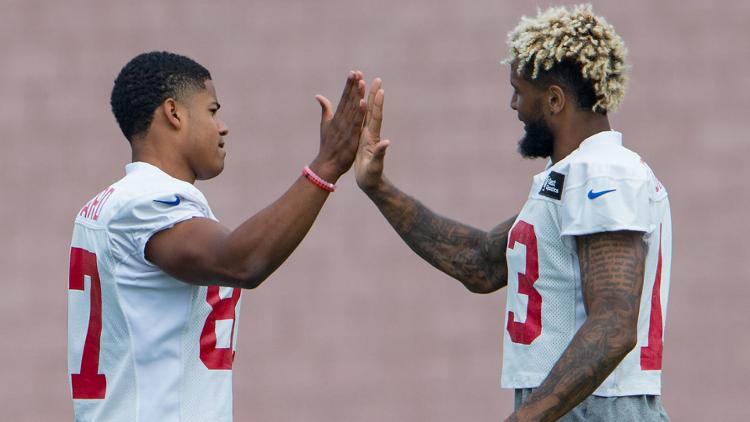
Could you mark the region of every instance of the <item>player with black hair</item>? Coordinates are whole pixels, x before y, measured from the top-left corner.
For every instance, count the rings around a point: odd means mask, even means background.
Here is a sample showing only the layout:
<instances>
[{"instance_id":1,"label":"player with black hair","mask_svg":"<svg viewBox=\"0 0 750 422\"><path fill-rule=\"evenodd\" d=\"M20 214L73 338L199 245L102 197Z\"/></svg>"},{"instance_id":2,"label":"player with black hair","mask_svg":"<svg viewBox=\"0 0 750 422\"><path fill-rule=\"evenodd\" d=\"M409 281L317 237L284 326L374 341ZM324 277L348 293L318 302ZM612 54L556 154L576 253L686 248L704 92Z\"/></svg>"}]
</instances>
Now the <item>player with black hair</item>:
<instances>
[{"instance_id":1,"label":"player with black hair","mask_svg":"<svg viewBox=\"0 0 750 422\"><path fill-rule=\"evenodd\" d=\"M350 168L356 152L365 112L362 72L350 71L337 111L324 96L316 97L322 108L319 153L282 197L231 231L219 223L194 181L215 177L224 169L226 126L218 117L219 104L209 70L187 57L165 52L150 52L135 57L121 71L114 84L111 99L112 110L132 149L132 162L125 167L125 177L108 187L82 207L75 220L70 255L69 291L68 364L76 421L230 421L232 417L232 366L234 358L242 288L252 289L265 280L293 251L310 228L338 178Z\"/></svg>"},{"instance_id":2,"label":"player with black hair","mask_svg":"<svg viewBox=\"0 0 750 422\"><path fill-rule=\"evenodd\" d=\"M114 81L110 102L113 113L126 139L131 142L133 137L145 133L154 118L154 111L167 98L182 100L191 93L206 89L205 81L211 80L211 74L207 69L190 58L169 52L152 52L139 55L126 64Z\"/></svg>"},{"instance_id":3,"label":"player with black hair","mask_svg":"<svg viewBox=\"0 0 750 422\"><path fill-rule=\"evenodd\" d=\"M437 215L415 199L398 190L383 174L384 158L389 141L380 139L384 93L376 78L368 98L368 112L355 165L356 181L410 248L435 267L462 282L472 293L490 293L508 285L503 346L502 387L515 389L516 409L509 421L659 421L668 419L660 401L663 336L671 269L671 218L667 192L640 156L622 146L622 134L611 130L608 115L623 99L625 83L625 48L613 28L587 6L578 6L571 10L558 6L539 13L536 18L526 18L509 34L511 105L526 128L518 149L523 156L550 158L545 170L534 177L528 199L519 214L486 232Z\"/></svg>"}]
</instances>

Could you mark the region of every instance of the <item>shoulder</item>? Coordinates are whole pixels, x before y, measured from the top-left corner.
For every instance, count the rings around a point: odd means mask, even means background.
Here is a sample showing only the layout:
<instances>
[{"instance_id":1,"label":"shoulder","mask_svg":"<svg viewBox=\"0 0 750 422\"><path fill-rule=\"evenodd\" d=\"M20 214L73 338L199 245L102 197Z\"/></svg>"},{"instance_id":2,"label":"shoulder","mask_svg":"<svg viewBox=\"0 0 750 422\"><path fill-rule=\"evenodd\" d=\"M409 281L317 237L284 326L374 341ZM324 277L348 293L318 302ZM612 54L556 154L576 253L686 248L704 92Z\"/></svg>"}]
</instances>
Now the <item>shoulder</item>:
<instances>
[{"instance_id":1,"label":"shoulder","mask_svg":"<svg viewBox=\"0 0 750 422\"><path fill-rule=\"evenodd\" d=\"M608 231L626 230L644 232L650 232L655 228L651 212L653 204L666 199L666 192L646 164L639 155L623 146L617 137L595 137L585 140L578 149L556 165L566 175L561 204L561 231L563 235L580 235Z\"/></svg>"},{"instance_id":2,"label":"shoulder","mask_svg":"<svg viewBox=\"0 0 750 422\"><path fill-rule=\"evenodd\" d=\"M140 163L136 163L144 166L128 173L125 177L110 187L112 191L109 205L102 212L102 219L106 222L113 222L121 219L141 216L146 217L149 212L166 213L188 206L202 211L207 217L212 215L205 196L192 184L173 178L155 167Z\"/></svg>"},{"instance_id":3,"label":"shoulder","mask_svg":"<svg viewBox=\"0 0 750 422\"><path fill-rule=\"evenodd\" d=\"M170 228L183 221L194 218L205 218L216 220L202 193L191 184L175 179L152 166L139 168L134 171L132 167L128 167L128 172L125 177L110 187L112 193L101 214L99 223L106 232L114 256L122 258L137 252L141 258L146 243L154 233Z\"/></svg>"},{"instance_id":4,"label":"shoulder","mask_svg":"<svg viewBox=\"0 0 750 422\"><path fill-rule=\"evenodd\" d=\"M654 175L638 154L623 146L618 133L612 132L618 136L608 134L606 135L600 134L588 139L573 153L560 162L557 171L566 175L566 189L573 189L586 185L591 179L608 179L614 181L624 181L648 183Z\"/></svg>"}]
</instances>

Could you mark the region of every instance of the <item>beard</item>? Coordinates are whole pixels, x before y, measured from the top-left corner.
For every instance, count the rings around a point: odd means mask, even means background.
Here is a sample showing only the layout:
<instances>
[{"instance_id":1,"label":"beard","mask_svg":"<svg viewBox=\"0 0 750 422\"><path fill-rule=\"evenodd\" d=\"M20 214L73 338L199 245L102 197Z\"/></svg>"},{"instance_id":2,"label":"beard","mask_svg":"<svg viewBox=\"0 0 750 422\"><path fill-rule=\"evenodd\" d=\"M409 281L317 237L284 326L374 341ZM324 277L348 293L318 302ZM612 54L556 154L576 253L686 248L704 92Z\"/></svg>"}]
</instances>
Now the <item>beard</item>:
<instances>
[{"instance_id":1,"label":"beard","mask_svg":"<svg viewBox=\"0 0 750 422\"><path fill-rule=\"evenodd\" d=\"M524 137L518 142L518 152L525 158L546 158L552 156L554 144L554 135L548 124L541 117L536 120L530 122L526 124Z\"/></svg>"}]
</instances>

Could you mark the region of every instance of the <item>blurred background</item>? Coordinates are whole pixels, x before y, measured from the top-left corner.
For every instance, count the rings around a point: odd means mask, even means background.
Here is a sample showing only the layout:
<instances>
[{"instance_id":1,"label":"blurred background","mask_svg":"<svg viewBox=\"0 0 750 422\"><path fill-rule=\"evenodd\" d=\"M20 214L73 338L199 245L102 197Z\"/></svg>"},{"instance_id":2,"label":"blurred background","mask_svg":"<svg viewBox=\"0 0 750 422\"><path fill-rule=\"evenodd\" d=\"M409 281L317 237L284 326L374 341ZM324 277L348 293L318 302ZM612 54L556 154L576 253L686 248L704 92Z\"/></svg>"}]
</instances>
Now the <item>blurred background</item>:
<instances>
[{"instance_id":1,"label":"blurred background","mask_svg":"<svg viewBox=\"0 0 750 422\"><path fill-rule=\"evenodd\" d=\"M85 202L122 175L131 153L109 110L109 95L115 75L130 58L143 51L168 50L190 56L211 69L222 106L220 114L230 127L226 171L214 180L198 183L221 221L232 228L277 198L317 154L319 108L313 97L320 93L337 102L348 70L362 69L367 79L382 76L386 95L383 135L393 141L385 164L388 178L439 213L486 230L516 213L524 202L533 175L542 170L545 162L524 160L515 151L522 128L510 106L509 70L498 62L507 55L506 34L519 19L551 4L540 1L480 0L393 0L165 1L3 0L0 15L0 138L3 146L0 155L0 264L5 294L0 295L0 408L7 421L63 421L73 419L66 369L67 264L73 217ZM401 241L348 175L342 178L310 234L284 266L256 290L244 292L235 372L235 420L247 421L497 421L512 412L513 393L499 388L505 292L476 296L417 257ZM749 117L750 71L750 2L743 0L593 1L595 12L604 15L624 39L630 51L631 83L621 110L610 117L614 128L624 133L626 145L643 155L670 192L674 224L673 274L665 343L663 401L674 421L750 420L746 399L750 377L749 284L746 211L750 203L743 164L750 152L745 126Z\"/></svg>"}]
</instances>

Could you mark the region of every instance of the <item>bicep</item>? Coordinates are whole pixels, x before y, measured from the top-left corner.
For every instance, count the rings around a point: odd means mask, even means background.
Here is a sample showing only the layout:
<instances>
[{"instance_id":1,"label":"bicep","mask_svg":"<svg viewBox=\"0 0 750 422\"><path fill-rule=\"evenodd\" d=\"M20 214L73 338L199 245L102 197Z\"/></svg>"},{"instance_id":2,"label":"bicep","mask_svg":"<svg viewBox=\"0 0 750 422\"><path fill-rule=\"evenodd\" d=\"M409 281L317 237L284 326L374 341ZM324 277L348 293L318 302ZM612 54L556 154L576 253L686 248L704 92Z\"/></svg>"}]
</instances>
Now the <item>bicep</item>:
<instances>
[{"instance_id":1,"label":"bicep","mask_svg":"<svg viewBox=\"0 0 750 422\"><path fill-rule=\"evenodd\" d=\"M622 318L622 322L633 328L636 327L644 274L646 247L642 232L628 231L615 231L598 233L576 237L581 276L582 292L587 315L607 313Z\"/></svg>"},{"instance_id":2,"label":"bicep","mask_svg":"<svg viewBox=\"0 0 750 422\"><path fill-rule=\"evenodd\" d=\"M181 222L167 229L158 232L151 236L145 247L145 253L146 259L167 273L178 279L187 283L204 285L209 284L223 284L222 281L232 278L228 271L222 264L222 249L230 231L219 223L211 219L195 217Z\"/></svg>"}]
</instances>

